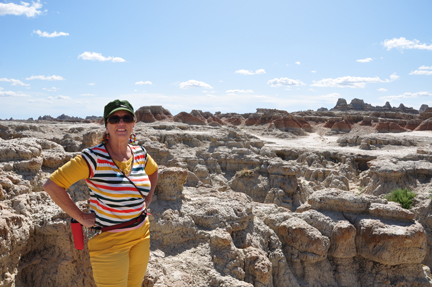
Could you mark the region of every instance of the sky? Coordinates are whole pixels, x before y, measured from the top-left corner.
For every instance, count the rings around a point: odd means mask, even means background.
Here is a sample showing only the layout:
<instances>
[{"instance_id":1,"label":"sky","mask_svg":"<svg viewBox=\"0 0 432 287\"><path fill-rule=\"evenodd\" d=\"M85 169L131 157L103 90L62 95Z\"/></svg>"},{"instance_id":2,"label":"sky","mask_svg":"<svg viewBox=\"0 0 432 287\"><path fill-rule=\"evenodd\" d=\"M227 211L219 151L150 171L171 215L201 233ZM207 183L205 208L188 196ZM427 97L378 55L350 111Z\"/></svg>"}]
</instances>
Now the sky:
<instances>
[{"instance_id":1,"label":"sky","mask_svg":"<svg viewBox=\"0 0 432 287\"><path fill-rule=\"evenodd\" d=\"M403 105L417 109L423 104L432 105L432 1L384 0L377 1L267 0L129 0L125 1L77 0L27 2L0 0L0 119L25 119L48 115L56 117L62 114L81 117L102 116L104 106L113 99L126 99L137 109L143 106L158 105L168 109L173 115L194 110L228 113L253 113L258 108L280 109L290 112L322 108L332 109L340 97L349 102L355 97L375 106L383 106L388 100L392 106Z\"/></svg>"}]
</instances>

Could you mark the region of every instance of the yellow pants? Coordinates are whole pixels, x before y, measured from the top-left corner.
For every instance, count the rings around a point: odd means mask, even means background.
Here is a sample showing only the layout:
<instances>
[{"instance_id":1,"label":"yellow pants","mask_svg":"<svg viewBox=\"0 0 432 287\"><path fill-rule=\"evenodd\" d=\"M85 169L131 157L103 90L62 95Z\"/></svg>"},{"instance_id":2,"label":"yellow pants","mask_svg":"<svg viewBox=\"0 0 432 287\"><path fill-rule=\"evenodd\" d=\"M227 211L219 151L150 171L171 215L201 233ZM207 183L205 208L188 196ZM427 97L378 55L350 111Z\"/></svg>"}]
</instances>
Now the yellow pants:
<instances>
[{"instance_id":1,"label":"yellow pants","mask_svg":"<svg viewBox=\"0 0 432 287\"><path fill-rule=\"evenodd\" d=\"M91 264L95 281L98 287L138 287L142 286L142 282L146 272L150 251L150 243L149 220L147 218L144 224L137 229L128 231L118 232L104 232L91 239L88 243Z\"/></svg>"}]
</instances>

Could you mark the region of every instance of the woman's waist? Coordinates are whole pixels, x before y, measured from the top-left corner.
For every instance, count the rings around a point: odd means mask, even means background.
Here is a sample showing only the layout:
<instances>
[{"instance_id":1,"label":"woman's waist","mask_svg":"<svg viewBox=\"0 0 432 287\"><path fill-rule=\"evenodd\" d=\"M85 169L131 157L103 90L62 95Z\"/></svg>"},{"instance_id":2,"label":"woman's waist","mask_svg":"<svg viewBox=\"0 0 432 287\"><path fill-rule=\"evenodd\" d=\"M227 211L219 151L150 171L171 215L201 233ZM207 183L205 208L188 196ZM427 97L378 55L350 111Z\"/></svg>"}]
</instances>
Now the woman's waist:
<instances>
[{"instance_id":1,"label":"woman's waist","mask_svg":"<svg viewBox=\"0 0 432 287\"><path fill-rule=\"evenodd\" d=\"M140 214L136 217L127 221L125 221L115 224L101 227L101 231L103 232L115 230L119 229L123 229L135 227L139 225L146 219L147 215L147 211L144 209L141 214Z\"/></svg>"},{"instance_id":2,"label":"woman's waist","mask_svg":"<svg viewBox=\"0 0 432 287\"><path fill-rule=\"evenodd\" d=\"M136 220L142 216L143 214L146 215L146 208L144 203L140 208L123 212L108 211L97 207L91 206L90 207L91 212L95 213L96 217L96 227L100 228L105 227L122 224Z\"/></svg>"},{"instance_id":3,"label":"woman's waist","mask_svg":"<svg viewBox=\"0 0 432 287\"><path fill-rule=\"evenodd\" d=\"M149 220L145 219L140 225L130 229L118 230L114 230L106 232L103 232L91 239L88 243L88 247L90 252L90 256L95 256L101 253L114 252L119 249L125 248L129 248L131 245L135 245L138 241L149 239Z\"/></svg>"}]
</instances>

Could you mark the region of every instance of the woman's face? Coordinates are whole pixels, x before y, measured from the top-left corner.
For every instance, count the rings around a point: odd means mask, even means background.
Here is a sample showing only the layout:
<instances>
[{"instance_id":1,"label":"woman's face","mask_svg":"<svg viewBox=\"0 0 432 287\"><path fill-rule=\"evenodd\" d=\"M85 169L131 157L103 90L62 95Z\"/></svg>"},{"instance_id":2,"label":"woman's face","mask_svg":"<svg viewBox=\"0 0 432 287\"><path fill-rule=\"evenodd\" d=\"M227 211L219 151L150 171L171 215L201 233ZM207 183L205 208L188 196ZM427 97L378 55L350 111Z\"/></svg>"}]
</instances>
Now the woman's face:
<instances>
[{"instance_id":1,"label":"woman's face","mask_svg":"<svg viewBox=\"0 0 432 287\"><path fill-rule=\"evenodd\" d=\"M126 124L122 118L122 117L128 115L134 117L131 113L127 111L121 110L122 111L117 111L110 115L108 118L109 119L110 117L117 116L121 118L119 122L114 124L110 123L109 120L107 122L106 131L110 136L110 140L129 140L129 138L133 131L134 125L135 127L135 122L127 123Z\"/></svg>"}]
</instances>

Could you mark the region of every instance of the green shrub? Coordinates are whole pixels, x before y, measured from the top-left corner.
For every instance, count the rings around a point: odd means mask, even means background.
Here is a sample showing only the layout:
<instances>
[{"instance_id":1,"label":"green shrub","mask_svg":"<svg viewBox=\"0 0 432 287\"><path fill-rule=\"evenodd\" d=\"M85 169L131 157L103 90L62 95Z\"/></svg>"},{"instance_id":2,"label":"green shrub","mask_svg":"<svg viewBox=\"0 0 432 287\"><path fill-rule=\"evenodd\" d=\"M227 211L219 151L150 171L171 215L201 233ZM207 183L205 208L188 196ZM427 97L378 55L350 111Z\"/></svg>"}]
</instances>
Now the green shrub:
<instances>
[{"instance_id":1,"label":"green shrub","mask_svg":"<svg viewBox=\"0 0 432 287\"><path fill-rule=\"evenodd\" d=\"M406 209L410 209L413 203L412 199L417 195L413 192L406 188L402 189L398 189L394 190L390 193L385 196L384 198L390 201L392 201L400 203L402 207Z\"/></svg>"}]
</instances>

